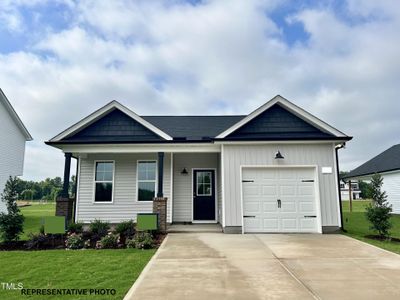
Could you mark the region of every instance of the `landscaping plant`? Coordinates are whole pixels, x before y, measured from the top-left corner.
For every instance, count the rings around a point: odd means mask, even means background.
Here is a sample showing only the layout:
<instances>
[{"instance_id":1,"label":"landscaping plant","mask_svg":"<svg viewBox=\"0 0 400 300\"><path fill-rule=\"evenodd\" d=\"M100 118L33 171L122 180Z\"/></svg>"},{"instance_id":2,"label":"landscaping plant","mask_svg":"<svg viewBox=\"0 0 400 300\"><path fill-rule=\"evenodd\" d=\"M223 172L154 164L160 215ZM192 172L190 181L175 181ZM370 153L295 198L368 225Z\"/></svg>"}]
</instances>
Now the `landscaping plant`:
<instances>
[{"instance_id":1,"label":"landscaping plant","mask_svg":"<svg viewBox=\"0 0 400 300\"><path fill-rule=\"evenodd\" d=\"M94 241L100 240L100 239L108 234L108 230L110 229L110 225L108 222L104 222L100 220L96 219L90 223L89 228L89 232L91 235L92 240L96 240Z\"/></svg>"},{"instance_id":2,"label":"landscaping plant","mask_svg":"<svg viewBox=\"0 0 400 300\"><path fill-rule=\"evenodd\" d=\"M19 238L19 236L23 231L24 216L21 214L16 202L18 199L18 179L15 177L10 177L6 183L4 191L1 196L1 200L6 204L7 209L7 213L0 213L0 231L1 239L6 242L17 241Z\"/></svg>"},{"instance_id":3,"label":"landscaping plant","mask_svg":"<svg viewBox=\"0 0 400 300\"><path fill-rule=\"evenodd\" d=\"M366 217L371 224L371 229L378 232L380 238L389 238L390 235L389 230L392 226L391 222L390 222L392 207L387 201L387 196L385 192L381 190L383 182L383 178L379 174L375 174L372 178L371 183L371 189L372 203L366 207Z\"/></svg>"},{"instance_id":4,"label":"landscaping plant","mask_svg":"<svg viewBox=\"0 0 400 300\"><path fill-rule=\"evenodd\" d=\"M81 235L76 233L72 233L67 237L66 242L65 244L67 249L73 249L71 250L81 249L84 247L85 243L85 242Z\"/></svg>"},{"instance_id":5,"label":"landscaping plant","mask_svg":"<svg viewBox=\"0 0 400 300\"><path fill-rule=\"evenodd\" d=\"M68 232L71 233L81 234L83 231L83 223L77 222L75 223L70 223L68 226Z\"/></svg>"},{"instance_id":6,"label":"landscaping plant","mask_svg":"<svg viewBox=\"0 0 400 300\"><path fill-rule=\"evenodd\" d=\"M135 223L131 220L129 221L125 221L120 223L116 225L115 230L116 233L120 235L120 240L122 244L125 244L127 238L128 239L133 238L133 237L135 234Z\"/></svg>"},{"instance_id":7,"label":"landscaping plant","mask_svg":"<svg viewBox=\"0 0 400 300\"><path fill-rule=\"evenodd\" d=\"M113 249L118 248L119 236L118 234L109 233L108 235L104 236L101 240L97 242L96 247L98 249Z\"/></svg>"},{"instance_id":8,"label":"landscaping plant","mask_svg":"<svg viewBox=\"0 0 400 300\"><path fill-rule=\"evenodd\" d=\"M127 241L127 247L130 248L145 249L149 249L153 248L155 243L154 244L153 236L148 232L137 232L134 237L134 238Z\"/></svg>"}]
</instances>

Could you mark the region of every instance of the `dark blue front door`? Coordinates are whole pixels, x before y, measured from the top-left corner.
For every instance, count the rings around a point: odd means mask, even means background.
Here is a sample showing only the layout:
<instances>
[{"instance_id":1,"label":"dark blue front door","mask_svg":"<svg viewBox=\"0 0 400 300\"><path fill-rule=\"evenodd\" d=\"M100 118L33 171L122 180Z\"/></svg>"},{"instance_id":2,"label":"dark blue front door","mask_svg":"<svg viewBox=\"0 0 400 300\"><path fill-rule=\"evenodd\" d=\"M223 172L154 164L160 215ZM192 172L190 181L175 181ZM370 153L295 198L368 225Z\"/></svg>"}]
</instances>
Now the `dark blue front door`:
<instances>
[{"instance_id":1,"label":"dark blue front door","mask_svg":"<svg viewBox=\"0 0 400 300\"><path fill-rule=\"evenodd\" d=\"M215 170L193 170L193 217L194 221L213 221L216 219L215 216Z\"/></svg>"}]
</instances>

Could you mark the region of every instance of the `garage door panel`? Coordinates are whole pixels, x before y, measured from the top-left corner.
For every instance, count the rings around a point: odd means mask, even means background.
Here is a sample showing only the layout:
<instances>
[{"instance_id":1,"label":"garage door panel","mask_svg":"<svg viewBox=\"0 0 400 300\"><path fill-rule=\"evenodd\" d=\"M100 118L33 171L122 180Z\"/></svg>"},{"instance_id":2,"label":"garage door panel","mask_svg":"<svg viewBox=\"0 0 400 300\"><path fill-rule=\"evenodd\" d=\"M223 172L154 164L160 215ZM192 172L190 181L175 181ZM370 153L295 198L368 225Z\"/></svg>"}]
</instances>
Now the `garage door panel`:
<instances>
[{"instance_id":1,"label":"garage door panel","mask_svg":"<svg viewBox=\"0 0 400 300\"><path fill-rule=\"evenodd\" d=\"M314 168L266 168L244 169L242 176L255 181L248 183L243 183L243 209L246 216L255 216L251 218L244 218L244 226L245 232L317 232L317 218L305 218L305 216L315 216L316 214ZM282 206L278 207L278 199L279 199Z\"/></svg>"}]
</instances>

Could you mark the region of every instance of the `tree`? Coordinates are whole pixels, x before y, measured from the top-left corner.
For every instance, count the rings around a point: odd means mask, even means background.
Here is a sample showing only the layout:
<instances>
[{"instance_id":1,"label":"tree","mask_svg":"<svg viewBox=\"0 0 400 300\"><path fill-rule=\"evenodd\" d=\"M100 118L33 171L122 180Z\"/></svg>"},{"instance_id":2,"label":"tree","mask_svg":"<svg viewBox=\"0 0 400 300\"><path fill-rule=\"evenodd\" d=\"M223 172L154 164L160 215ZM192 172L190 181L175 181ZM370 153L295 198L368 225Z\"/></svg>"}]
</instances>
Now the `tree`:
<instances>
[{"instance_id":1,"label":"tree","mask_svg":"<svg viewBox=\"0 0 400 300\"><path fill-rule=\"evenodd\" d=\"M28 200L33 200L34 191L30 189L26 189L25 191L24 189L20 195L23 198L21 199Z\"/></svg>"},{"instance_id":2,"label":"tree","mask_svg":"<svg viewBox=\"0 0 400 300\"><path fill-rule=\"evenodd\" d=\"M0 233L2 240L7 241L5 242L16 241L19 239L19 236L23 231L24 216L21 214L16 202L18 199L18 178L10 176L5 186L4 191L1 196L1 200L6 204L7 209L7 213L0 213Z\"/></svg>"},{"instance_id":3,"label":"tree","mask_svg":"<svg viewBox=\"0 0 400 300\"><path fill-rule=\"evenodd\" d=\"M372 189L371 184L363 181L359 181L359 188L361 192L361 198L366 199L371 199L372 197Z\"/></svg>"},{"instance_id":4,"label":"tree","mask_svg":"<svg viewBox=\"0 0 400 300\"><path fill-rule=\"evenodd\" d=\"M383 182L383 178L379 174L375 174L372 178L371 183L371 189L372 203L367 206L366 211L366 216L368 220L371 224L371 229L378 232L379 236L382 238L388 238L390 235L389 230L392 226L390 219L392 210L392 206L387 202L387 197L386 192L381 190Z\"/></svg>"}]
</instances>

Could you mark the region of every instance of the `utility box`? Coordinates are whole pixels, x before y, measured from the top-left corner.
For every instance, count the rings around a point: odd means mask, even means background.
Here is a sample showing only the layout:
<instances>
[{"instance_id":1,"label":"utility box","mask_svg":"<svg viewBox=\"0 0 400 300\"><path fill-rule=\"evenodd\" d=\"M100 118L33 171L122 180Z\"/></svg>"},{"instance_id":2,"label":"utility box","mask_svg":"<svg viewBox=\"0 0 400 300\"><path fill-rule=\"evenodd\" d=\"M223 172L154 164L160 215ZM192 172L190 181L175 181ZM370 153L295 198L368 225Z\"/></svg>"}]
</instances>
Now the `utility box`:
<instances>
[{"instance_id":1,"label":"utility box","mask_svg":"<svg viewBox=\"0 0 400 300\"><path fill-rule=\"evenodd\" d=\"M139 213L141 214L137 214L137 222L136 227L137 231L141 231L158 230L158 214L154 213Z\"/></svg>"}]
</instances>

